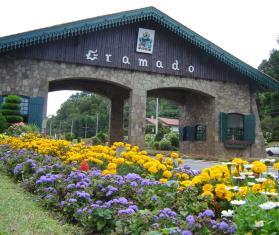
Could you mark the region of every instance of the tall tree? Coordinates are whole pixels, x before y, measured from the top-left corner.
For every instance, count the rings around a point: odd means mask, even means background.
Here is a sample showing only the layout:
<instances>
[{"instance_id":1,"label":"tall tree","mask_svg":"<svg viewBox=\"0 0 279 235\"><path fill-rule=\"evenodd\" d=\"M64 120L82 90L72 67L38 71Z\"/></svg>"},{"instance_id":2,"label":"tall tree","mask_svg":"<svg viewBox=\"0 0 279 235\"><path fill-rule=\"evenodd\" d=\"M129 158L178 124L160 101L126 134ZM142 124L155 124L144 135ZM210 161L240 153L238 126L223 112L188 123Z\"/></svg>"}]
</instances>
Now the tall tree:
<instances>
[{"instance_id":1,"label":"tall tree","mask_svg":"<svg viewBox=\"0 0 279 235\"><path fill-rule=\"evenodd\" d=\"M270 91L268 92L264 92L258 95L260 99L261 105L260 114L262 122L262 128L264 132L265 136L271 140L279 140L279 94L275 92ZM279 81L279 50L272 49L269 60L263 60L261 64L257 67L263 72L275 79ZM277 42L279 43L279 39Z\"/></svg>"}]
</instances>

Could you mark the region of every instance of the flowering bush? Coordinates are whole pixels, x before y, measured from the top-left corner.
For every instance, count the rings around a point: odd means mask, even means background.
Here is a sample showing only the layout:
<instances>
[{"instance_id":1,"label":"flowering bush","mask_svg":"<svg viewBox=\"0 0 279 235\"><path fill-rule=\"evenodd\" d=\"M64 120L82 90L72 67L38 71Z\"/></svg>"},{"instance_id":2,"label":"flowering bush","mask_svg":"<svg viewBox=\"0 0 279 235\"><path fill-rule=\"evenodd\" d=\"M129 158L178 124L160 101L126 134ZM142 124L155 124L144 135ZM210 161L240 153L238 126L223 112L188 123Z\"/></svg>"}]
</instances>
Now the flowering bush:
<instances>
[{"instance_id":1,"label":"flowering bush","mask_svg":"<svg viewBox=\"0 0 279 235\"><path fill-rule=\"evenodd\" d=\"M116 143L112 146L86 146L82 143L74 145L67 141L43 139L33 134L20 137L0 136L0 161L8 173L23 184L26 189L38 195L45 206L62 213L68 221L77 223L90 232L106 234L222 234L233 234L236 230L240 234L259 232L259 234L272 234L278 226L279 217L278 208L278 181L273 173L267 172L268 168L262 161L256 161L250 164L242 159L234 159L232 162L203 169L201 172L190 169L182 160L177 153L171 153L166 156L159 154L150 157L146 151L141 151L138 147L123 143ZM121 153L117 153L118 146L126 150ZM248 216L249 212L258 216ZM245 221L250 221L248 226Z\"/></svg>"}]
</instances>

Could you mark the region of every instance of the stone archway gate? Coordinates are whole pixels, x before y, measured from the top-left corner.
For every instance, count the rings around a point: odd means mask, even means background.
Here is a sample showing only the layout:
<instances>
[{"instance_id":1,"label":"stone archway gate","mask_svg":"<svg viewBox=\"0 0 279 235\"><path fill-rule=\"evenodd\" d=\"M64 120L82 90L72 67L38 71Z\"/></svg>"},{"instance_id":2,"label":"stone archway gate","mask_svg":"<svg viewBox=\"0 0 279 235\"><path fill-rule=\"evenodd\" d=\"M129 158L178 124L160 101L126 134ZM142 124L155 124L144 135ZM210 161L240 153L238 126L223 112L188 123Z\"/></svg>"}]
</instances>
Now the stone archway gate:
<instances>
[{"instance_id":1,"label":"stone archway gate","mask_svg":"<svg viewBox=\"0 0 279 235\"><path fill-rule=\"evenodd\" d=\"M264 154L263 136L261 131L256 102L255 93L259 88L272 89L279 92L279 83L273 79L241 61L212 43L153 7L141 9L88 19L0 38L0 104L6 94L17 94L29 100L27 121L41 126L43 118L46 114L47 94L51 90L81 87L88 90L96 91L110 98L112 103L111 128L111 140L122 140L123 104L125 99L130 99L129 124L129 141L133 144L144 145L144 140L146 100L148 94L174 99L181 105L182 114L180 119L181 141L181 151L192 154L211 155L260 156ZM240 119L233 119L236 115L231 114L241 115ZM205 136L200 138L201 130Z\"/></svg>"}]
</instances>

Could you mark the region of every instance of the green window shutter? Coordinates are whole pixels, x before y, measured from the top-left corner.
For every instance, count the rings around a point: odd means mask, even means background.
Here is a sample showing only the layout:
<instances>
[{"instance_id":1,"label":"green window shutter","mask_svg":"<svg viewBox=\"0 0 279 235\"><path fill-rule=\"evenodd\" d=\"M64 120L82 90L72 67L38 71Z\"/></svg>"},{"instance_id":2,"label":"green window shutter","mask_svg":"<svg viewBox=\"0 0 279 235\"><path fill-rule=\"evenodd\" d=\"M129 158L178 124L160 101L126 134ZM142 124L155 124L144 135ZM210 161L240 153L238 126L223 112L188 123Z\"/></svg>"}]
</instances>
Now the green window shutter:
<instances>
[{"instance_id":1,"label":"green window shutter","mask_svg":"<svg viewBox=\"0 0 279 235\"><path fill-rule=\"evenodd\" d=\"M183 126L185 127L180 127L179 131L179 135L180 141L184 141L187 140L186 135L187 126Z\"/></svg>"},{"instance_id":2,"label":"green window shutter","mask_svg":"<svg viewBox=\"0 0 279 235\"><path fill-rule=\"evenodd\" d=\"M228 121L228 114L226 113L221 112L220 115L220 138L221 142L224 142L227 138Z\"/></svg>"},{"instance_id":3,"label":"green window shutter","mask_svg":"<svg viewBox=\"0 0 279 235\"><path fill-rule=\"evenodd\" d=\"M44 98L42 97L30 97L29 102L28 120L29 125L30 124L34 124L37 125L40 129L42 128L43 114L44 102Z\"/></svg>"},{"instance_id":4,"label":"green window shutter","mask_svg":"<svg viewBox=\"0 0 279 235\"><path fill-rule=\"evenodd\" d=\"M195 139L195 127L193 126L188 126L184 127L186 128L186 140L189 141L194 141Z\"/></svg>"},{"instance_id":5,"label":"green window shutter","mask_svg":"<svg viewBox=\"0 0 279 235\"><path fill-rule=\"evenodd\" d=\"M245 115L244 118L244 140L247 141L252 142L250 143L255 143L255 129L256 125L255 116L254 114L249 114L251 115Z\"/></svg>"}]
</instances>

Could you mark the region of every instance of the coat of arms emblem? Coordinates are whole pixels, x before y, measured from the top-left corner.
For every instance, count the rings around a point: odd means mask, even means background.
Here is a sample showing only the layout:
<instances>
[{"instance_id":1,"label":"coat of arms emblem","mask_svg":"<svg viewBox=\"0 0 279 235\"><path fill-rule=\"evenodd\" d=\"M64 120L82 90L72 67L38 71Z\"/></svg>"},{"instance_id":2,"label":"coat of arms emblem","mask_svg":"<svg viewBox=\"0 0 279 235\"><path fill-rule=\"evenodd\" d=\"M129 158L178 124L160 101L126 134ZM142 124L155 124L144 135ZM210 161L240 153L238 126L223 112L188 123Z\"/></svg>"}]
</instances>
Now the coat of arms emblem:
<instances>
[{"instance_id":1,"label":"coat of arms emblem","mask_svg":"<svg viewBox=\"0 0 279 235\"><path fill-rule=\"evenodd\" d=\"M139 28L138 35L137 43L137 47L136 51L139 52L152 54L153 50L154 41L155 31L153 30L141 28Z\"/></svg>"}]
</instances>

